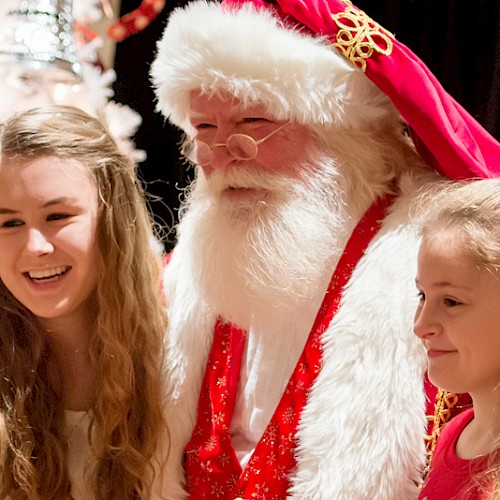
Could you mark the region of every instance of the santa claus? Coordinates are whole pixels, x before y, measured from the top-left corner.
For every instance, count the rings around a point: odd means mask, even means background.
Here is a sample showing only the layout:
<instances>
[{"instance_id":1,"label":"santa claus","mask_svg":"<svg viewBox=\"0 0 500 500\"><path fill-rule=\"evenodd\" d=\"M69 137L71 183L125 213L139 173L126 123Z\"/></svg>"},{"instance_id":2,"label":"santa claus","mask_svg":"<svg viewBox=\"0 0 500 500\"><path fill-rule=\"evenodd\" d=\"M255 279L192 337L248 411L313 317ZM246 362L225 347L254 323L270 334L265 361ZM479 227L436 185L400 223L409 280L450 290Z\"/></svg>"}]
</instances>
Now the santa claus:
<instances>
[{"instance_id":1,"label":"santa claus","mask_svg":"<svg viewBox=\"0 0 500 500\"><path fill-rule=\"evenodd\" d=\"M164 286L169 308L168 359L166 374L170 387L167 418L173 440L166 470L170 486L167 498L220 499L416 499L425 459L425 352L411 331L418 298L414 282L418 240L408 220L408 204L419 190L446 177L489 176L488 160L498 157L500 146L439 87L425 67L388 33L347 1L304 3L284 0L273 6L258 1L220 4L197 1L172 12L151 70L160 111L187 134L181 152L196 169L196 178L186 194L177 231L178 241L165 273ZM420 97L407 94L413 85Z\"/></svg>"}]
</instances>

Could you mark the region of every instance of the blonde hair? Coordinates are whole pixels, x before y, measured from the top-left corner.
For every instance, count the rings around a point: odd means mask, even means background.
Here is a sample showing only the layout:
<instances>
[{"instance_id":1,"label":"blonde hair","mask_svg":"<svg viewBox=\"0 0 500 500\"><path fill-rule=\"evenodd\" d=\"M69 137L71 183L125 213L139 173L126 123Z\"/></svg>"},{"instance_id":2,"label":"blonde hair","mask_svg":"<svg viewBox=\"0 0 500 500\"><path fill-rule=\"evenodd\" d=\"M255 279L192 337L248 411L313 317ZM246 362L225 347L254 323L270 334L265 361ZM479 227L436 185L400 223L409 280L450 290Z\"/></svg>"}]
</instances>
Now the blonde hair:
<instances>
[{"instance_id":1,"label":"blonde hair","mask_svg":"<svg viewBox=\"0 0 500 500\"><path fill-rule=\"evenodd\" d=\"M461 236L460 245L470 256L478 267L490 270L500 278L500 178L454 182L448 181L422 194L412 207L411 214L424 239L430 239L444 231L458 231ZM470 486L464 491L464 495L471 494L476 487L480 491L489 491L493 483L492 500L500 500L500 435L489 452L487 469L482 471L473 471L474 475Z\"/></svg>"},{"instance_id":2,"label":"blonde hair","mask_svg":"<svg viewBox=\"0 0 500 500\"><path fill-rule=\"evenodd\" d=\"M417 200L411 210L413 218L419 226L422 237L429 238L447 229L458 230L463 236L463 247L475 261L479 265L490 269L496 272L500 271L500 178L453 182L445 182L424 193Z\"/></svg>"},{"instance_id":3,"label":"blonde hair","mask_svg":"<svg viewBox=\"0 0 500 500\"><path fill-rule=\"evenodd\" d=\"M94 330L91 335L89 352L96 368L95 396L89 440L97 461L91 478L93 494L100 500L146 498L150 496L151 459L166 428L163 420L161 380L164 335L166 319L160 292L160 256L152 244L152 222L134 164L118 147L103 124L80 109L66 106L48 105L14 115L3 126L0 137L0 159L21 163L43 156L76 159L88 168L95 180L98 194L98 218L96 236L99 258L99 279L96 291L97 310ZM65 498L72 493L66 462L67 445L62 433L64 413L59 396L49 382L46 365L52 353L35 316L14 298L0 280L0 392L0 497L37 499Z\"/></svg>"},{"instance_id":4,"label":"blonde hair","mask_svg":"<svg viewBox=\"0 0 500 500\"><path fill-rule=\"evenodd\" d=\"M494 451L490 455L489 466L488 470L484 474L484 478L490 479L490 484L493 483L493 488L491 498L491 500L500 500L500 436L496 442L494 447Z\"/></svg>"}]
</instances>

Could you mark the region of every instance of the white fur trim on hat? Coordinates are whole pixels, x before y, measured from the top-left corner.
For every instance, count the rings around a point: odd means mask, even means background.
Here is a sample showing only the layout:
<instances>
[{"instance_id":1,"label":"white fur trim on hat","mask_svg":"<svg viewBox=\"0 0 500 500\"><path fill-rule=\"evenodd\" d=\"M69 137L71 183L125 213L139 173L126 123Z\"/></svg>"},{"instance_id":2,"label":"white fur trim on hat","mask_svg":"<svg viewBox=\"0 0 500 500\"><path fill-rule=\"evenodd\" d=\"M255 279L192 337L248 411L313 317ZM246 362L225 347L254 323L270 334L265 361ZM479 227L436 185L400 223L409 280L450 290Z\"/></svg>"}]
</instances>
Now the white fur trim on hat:
<instances>
[{"instance_id":1,"label":"white fur trim on hat","mask_svg":"<svg viewBox=\"0 0 500 500\"><path fill-rule=\"evenodd\" d=\"M198 0L172 12L163 35L157 46L157 53L151 69L151 76L157 99L157 108L174 124L186 131L191 131L189 121L190 93L197 88L208 95L227 91L247 105L257 103L264 104L270 113L278 119L291 119L301 123L334 124L356 127L379 120L389 112L395 112L391 102L369 79L334 50L325 40L285 27L282 22L269 11L258 10L250 3L238 8L230 8L219 3Z\"/></svg>"}]
</instances>

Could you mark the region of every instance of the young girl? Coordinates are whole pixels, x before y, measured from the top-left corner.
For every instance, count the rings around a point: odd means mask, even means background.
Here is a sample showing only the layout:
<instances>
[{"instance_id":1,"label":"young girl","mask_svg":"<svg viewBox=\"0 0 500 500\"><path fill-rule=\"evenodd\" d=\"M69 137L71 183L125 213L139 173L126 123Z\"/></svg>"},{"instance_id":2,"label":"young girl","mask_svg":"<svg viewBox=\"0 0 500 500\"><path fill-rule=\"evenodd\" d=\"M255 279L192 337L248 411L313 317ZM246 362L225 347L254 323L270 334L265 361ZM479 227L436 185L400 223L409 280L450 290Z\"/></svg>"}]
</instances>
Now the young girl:
<instances>
[{"instance_id":1,"label":"young girl","mask_svg":"<svg viewBox=\"0 0 500 500\"><path fill-rule=\"evenodd\" d=\"M100 121L75 108L52 105L16 114L2 126L0 140L0 498L25 499L120 499L159 498L161 462L168 450L167 430L163 418L161 380L162 348L166 320L160 296L160 257L152 244L151 222L133 164L120 150Z\"/></svg>"},{"instance_id":2,"label":"young girl","mask_svg":"<svg viewBox=\"0 0 500 500\"><path fill-rule=\"evenodd\" d=\"M432 195L425 211L416 283L421 298L415 319L414 333L422 340L427 352L429 378L435 385L456 393L470 393L474 407L456 416L445 425L438 439L432 459L430 471L420 495L420 500L485 499L493 498L493 489L498 492L500 480L500 226L500 179L489 179L446 187L442 192Z\"/></svg>"}]
</instances>

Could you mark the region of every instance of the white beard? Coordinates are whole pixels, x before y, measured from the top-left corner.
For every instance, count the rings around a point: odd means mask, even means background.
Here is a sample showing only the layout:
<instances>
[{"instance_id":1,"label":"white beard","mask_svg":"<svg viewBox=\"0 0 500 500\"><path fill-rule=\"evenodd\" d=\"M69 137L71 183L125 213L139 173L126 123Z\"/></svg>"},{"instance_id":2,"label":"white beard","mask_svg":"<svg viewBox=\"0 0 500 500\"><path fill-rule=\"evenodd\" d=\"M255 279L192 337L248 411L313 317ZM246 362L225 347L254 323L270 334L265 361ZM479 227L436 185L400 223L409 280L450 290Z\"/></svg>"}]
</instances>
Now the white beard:
<instances>
[{"instance_id":1,"label":"white beard","mask_svg":"<svg viewBox=\"0 0 500 500\"><path fill-rule=\"evenodd\" d=\"M251 325L269 325L273 320L293 312L302 301L311 299L325 283L325 274L329 278L357 219L348 212L338 171L330 158L322 157L290 170L287 175L253 171L245 167L245 162L225 172L216 171L207 180L200 169L183 209L178 234L193 273L193 277L208 304L225 320L247 329ZM247 202L223 197L221 191L229 186L266 188L268 194L257 201Z\"/></svg>"}]
</instances>

